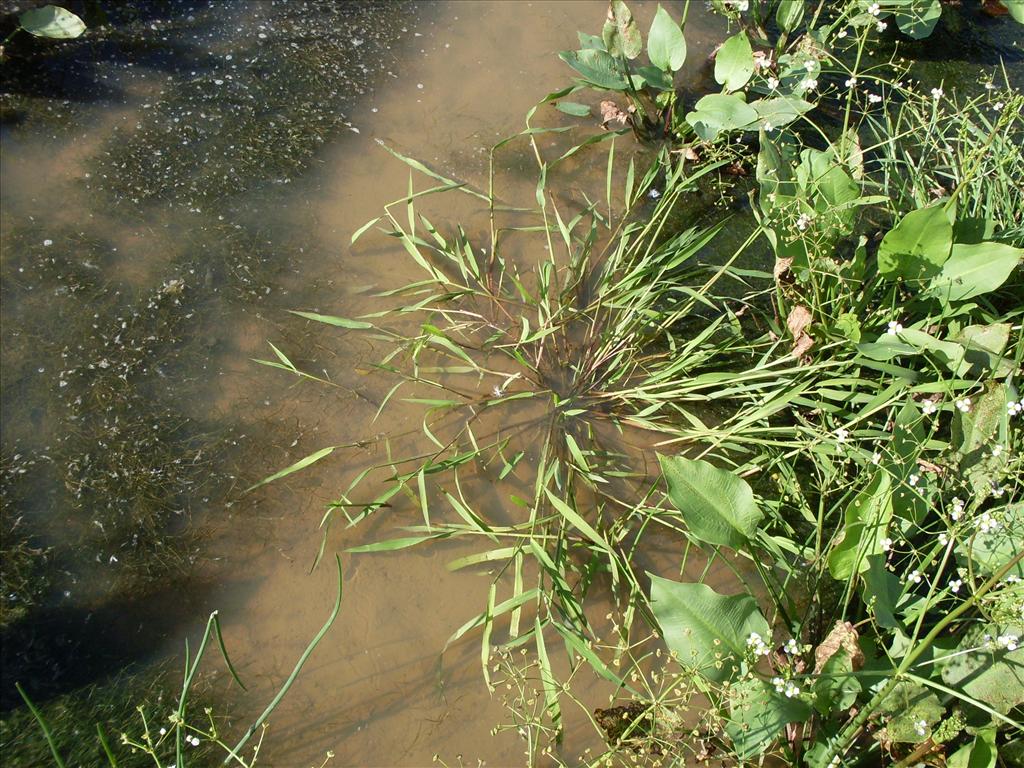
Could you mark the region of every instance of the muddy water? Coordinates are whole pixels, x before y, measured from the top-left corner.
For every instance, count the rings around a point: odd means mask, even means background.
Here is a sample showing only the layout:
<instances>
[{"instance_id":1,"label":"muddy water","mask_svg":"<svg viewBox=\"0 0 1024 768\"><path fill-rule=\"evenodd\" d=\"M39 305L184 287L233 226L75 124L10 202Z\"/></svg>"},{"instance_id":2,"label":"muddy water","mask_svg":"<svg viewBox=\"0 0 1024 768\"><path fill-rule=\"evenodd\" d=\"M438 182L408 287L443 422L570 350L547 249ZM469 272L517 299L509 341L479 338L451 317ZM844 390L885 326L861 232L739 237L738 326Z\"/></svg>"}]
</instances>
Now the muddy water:
<instances>
[{"instance_id":1,"label":"muddy water","mask_svg":"<svg viewBox=\"0 0 1024 768\"><path fill-rule=\"evenodd\" d=\"M204 7L184 19L143 19L141 24L185 61L172 64L155 53L139 69L113 64L96 79L118 83L117 106L63 103L72 126L5 134L4 210L5 345L21 354L14 373L5 369L4 448L45 454L66 424L49 391L73 393L96 382L63 377L69 356L92 377L104 351L121 342L122 315L139 314L139 341L169 335L142 379L123 373L142 390L132 412L151 408L160 434L173 412L189 438L170 447L215 457L175 487L172 514L203 535L185 554L198 565L174 597L161 592L151 611L190 619L146 638L147 657L176 656L208 611L219 608L229 649L250 692L230 694L236 724L260 712L327 615L335 594L331 558L310 574L324 508L360 469L384 458L384 434L409 451L422 448L420 408L396 402L376 420L372 417L393 382L368 370L388 350L354 333L325 331L287 314L289 308L349 316L382 308L370 295L414 278L403 251L372 235L351 247L351 233L406 190L409 169L379 148L378 141L478 188L487 188L487 147L520 128L527 108L571 77L554 52L576 46L575 30L597 31L605 3L574 0L566 2L441 2L399 6L359 4L370 11L346 18L313 3L298 21L286 3ZM514 733L490 734L503 715L500 695L486 692L474 635L440 654L449 635L483 607L491 575L483 570L447 571L447 562L480 549L473 543L435 545L385 554L344 555L345 594L341 616L273 717L261 755L266 765L317 765L329 749L340 765L426 765L436 754L450 764L520 765L524 745ZM96 555L55 600L93 610L117 591L126 553L108 538L95 541ZM419 510L397 504L356 528L332 530L327 553L398 535L399 526L419 523ZM500 196L511 205L531 203L535 165L524 143L499 155ZM366 441L280 483L241 496L234 490L321 447ZM601 193L605 165L582 155L561 171L566 204ZM432 220L482 228L482 213L467 197L451 194L424 204ZM720 30L695 10L687 27L691 63L682 77L693 79ZM336 388L302 381L251 362L272 355L266 341L273 341L303 368L331 380ZM298 60L319 36L356 53L331 72ZM597 745L583 715L567 716L566 756ZM670 576L676 570L680 543L665 539L648 554L651 568ZM91 345L70 332L75 316L92 309L101 338ZM497 513L507 488L477 487L483 514ZM540 140L552 153L597 129L591 124L568 136ZM537 125L569 124L573 120L547 107ZM589 705L603 705L604 689L582 687ZM206 435L217 435L224 447L203 453ZM635 8L645 29L654 8ZM56 306L63 331L45 318ZM10 326L31 340L12 344ZM242 130L247 119L261 126L253 136ZM9 394L11 382L33 408ZM638 151L622 138L619 152ZM293 66L279 85L275 72ZM35 349L33 339L59 340ZM66 293L85 298L63 304Z\"/></svg>"}]
</instances>

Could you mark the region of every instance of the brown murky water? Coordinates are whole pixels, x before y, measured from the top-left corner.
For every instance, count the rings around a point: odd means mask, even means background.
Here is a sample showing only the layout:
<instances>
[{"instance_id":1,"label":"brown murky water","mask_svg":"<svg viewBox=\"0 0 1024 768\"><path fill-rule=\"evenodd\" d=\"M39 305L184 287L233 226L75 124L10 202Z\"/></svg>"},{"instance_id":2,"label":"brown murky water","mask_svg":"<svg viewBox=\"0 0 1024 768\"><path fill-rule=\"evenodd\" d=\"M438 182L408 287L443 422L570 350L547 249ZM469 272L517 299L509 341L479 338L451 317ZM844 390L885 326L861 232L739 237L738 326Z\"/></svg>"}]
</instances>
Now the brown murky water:
<instances>
[{"instance_id":1,"label":"brown murky water","mask_svg":"<svg viewBox=\"0 0 1024 768\"><path fill-rule=\"evenodd\" d=\"M487 147L522 127L525 112L545 94L569 82L571 74L554 53L576 47L576 30L598 30L606 7L601 0L473 2L420 3L420 16L400 34L382 84L356 99L345 115L347 130L315 153L310 171L235 200L229 219L271 251L287 252L286 265L253 290L264 302L215 299L200 306L188 347L193 385L180 408L190 417L233 425L246 479L270 473L321 447L368 439L365 448L338 453L315 467L234 501L226 512L196 505L196 521L207 529L200 568L214 583L202 594L185 597L197 617L219 608L230 652L250 692L232 694L239 719L262 710L331 609L335 576L329 559L311 573L323 510L357 471L383 457L381 436L419 433L421 408L396 402L374 422L374 412L393 382L365 368L387 352L355 333L312 328L283 310L297 309L349 316L381 308L368 294L400 285L413 277L403 250L372 234L350 247L351 233L405 192L409 169L378 146L376 140L479 188L487 188ZM437 754L449 764L517 765L523 763L523 745L515 733L490 734L503 717L500 694L489 694L480 675L478 638L473 634L440 655L448 636L484 607L490 575L483 570L448 571L445 564L479 547L452 542L382 554L344 555L345 593L341 615L271 719L260 762L276 766L318 765L329 749L337 755L332 765L428 765ZM99 208L87 189L89 161L116 128L128 133L149 107L160 79L143 77L123 108L93 121L86 136L54 155L45 138L17 137L17 158L4 159L4 205L12 216L25 216L42 198L65 196L56 214L64 225L102 228L114 249L97 268L126 291L158 289L167 278L164 265L190 252L205 254L224 231L189 226L204 204L183 191L179 206L150 205L141 218ZM419 509L398 504L355 528L331 531L328 553L397 535L400 526L419 523ZM534 192L533 160L521 143L499 155L500 195L511 204L529 204ZM691 59L683 76L694 79L718 32L717 23L694 7L687 28ZM605 166L583 154L560 171L567 195L603 189ZM271 356L268 339L283 348L302 367L337 382L338 388L320 386L256 365L251 358ZM434 220L482 225L481 212L464 196L451 194L424 205ZM579 714L567 719L566 759L595 744L591 727ZM649 567L671 576L678 567L679 541L653 540ZM546 107L537 118L538 125L579 122ZM578 692L597 707L606 702L607 690L596 685ZM589 124L567 137L541 140L542 146L580 139L598 128ZM192 284L222 279L200 268L180 277ZM180 654L183 633L172 633L162 644L167 655ZM642 27L647 28L654 7L633 3ZM13 418L8 434L31 434L31 425ZM481 489L481 505L503 495L501 488ZM210 48L223 54L231 40L212 35ZM16 311L42 311L41 306L25 301ZM625 137L618 151L639 151ZM578 99L596 103L597 94L579 94Z\"/></svg>"}]
</instances>

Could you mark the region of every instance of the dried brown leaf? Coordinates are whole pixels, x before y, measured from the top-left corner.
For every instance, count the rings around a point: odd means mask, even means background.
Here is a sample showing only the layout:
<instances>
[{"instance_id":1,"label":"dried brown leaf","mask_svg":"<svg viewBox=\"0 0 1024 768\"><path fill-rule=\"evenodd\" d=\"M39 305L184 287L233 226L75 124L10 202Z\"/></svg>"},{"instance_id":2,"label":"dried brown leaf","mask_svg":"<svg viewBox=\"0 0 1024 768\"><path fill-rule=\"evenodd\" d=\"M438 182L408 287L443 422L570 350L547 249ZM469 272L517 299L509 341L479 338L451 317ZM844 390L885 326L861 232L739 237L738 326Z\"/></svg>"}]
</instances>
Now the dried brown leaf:
<instances>
[{"instance_id":1,"label":"dried brown leaf","mask_svg":"<svg viewBox=\"0 0 1024 768\"><path fill-rule=\"evenodd\" d=\"M851 661L852 668L855 672L863 666L865 659L857 641L859 636L851 622L837 621L829 634L815 650L815 674L820 674L826 662L841 649L845 650Z\"/></svg>"}]
</instances>

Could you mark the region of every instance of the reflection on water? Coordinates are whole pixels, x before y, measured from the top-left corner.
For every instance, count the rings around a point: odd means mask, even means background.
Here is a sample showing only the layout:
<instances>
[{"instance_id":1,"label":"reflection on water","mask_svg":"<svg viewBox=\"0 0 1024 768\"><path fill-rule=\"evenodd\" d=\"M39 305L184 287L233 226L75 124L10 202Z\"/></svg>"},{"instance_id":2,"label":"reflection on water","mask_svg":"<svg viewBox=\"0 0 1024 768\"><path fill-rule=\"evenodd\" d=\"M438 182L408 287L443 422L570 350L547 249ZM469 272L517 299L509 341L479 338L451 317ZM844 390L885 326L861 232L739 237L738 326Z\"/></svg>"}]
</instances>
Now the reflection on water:
<instances>
[{"instance_id":1,"label":"reflection on water","mask_svg":"<svg viewBox=\"0 0 1024 768\"><path fill-rule=\"evenodd\" d=\"M406 190L409 170L378 147L375 139L477 187L486 187L487 147L520 127L527 108L571 77L552 52L576 46L575 30L597 28L605 14L602 0L562 2L336 3L290 2L139 4L112 10L114 27L94 29L79 43L16 52L5 79L40 77L37 90L4 86L2 254L4 512L54 564L48 588L13 600L29 615L5 653L4 705L11 706L8 673L32 680L39 700L134 661L179 655L183 640L214 607L220 609L227 642L250 693L230 695L238 723L261 711L331 608L334 576L328 566L310 572L323 508L356 472L385 456L379 436L420 434L419 408L400 404L373 418L392 381L367 371L385 352L357 334L324 331L286 313L293 308L348 316L380 308L370 294L402 284L410 275L405 253L372 236L351 247L351 233ZM478 645L471 638L439 654L449 636L485 603L488 574L444 567L476 546L448 543L381 555L345 555L345 598L341 616L273 718L263 757L274 766L309 765L333 748L341 765L425 765L434 756L500 765L521 763L522 747L513 733L490 736L503 711L481 682ZM419 510L398 505L358 528L332 531L328 547L339 550L393 535L398 526L418 522ZM367 441L287 481L244 495L237 490L320 446ZM534 162L522 145L513 145L499 158L506 202L530 201ZM302 382L254 364L271 340L302 368L332 380L338 388ZM603 185L605 173L581 156L559 172L568 201ZM695 78L718 31L709 18L691 11L687 78ZM452 195L424 207L431 219L483 227L483 212ZM680 545L665 539L644 565L671 573ZM589 743L580 719L567 723L569 754ZM500 506L507 489L480 484L476 499ZM60 658L51 680L31 671ZM570 121L548 108L538 122ZM30 617L59 616L60 630ZM637 4L642 27L654 8Z\"/></svg>"}]
</instances>

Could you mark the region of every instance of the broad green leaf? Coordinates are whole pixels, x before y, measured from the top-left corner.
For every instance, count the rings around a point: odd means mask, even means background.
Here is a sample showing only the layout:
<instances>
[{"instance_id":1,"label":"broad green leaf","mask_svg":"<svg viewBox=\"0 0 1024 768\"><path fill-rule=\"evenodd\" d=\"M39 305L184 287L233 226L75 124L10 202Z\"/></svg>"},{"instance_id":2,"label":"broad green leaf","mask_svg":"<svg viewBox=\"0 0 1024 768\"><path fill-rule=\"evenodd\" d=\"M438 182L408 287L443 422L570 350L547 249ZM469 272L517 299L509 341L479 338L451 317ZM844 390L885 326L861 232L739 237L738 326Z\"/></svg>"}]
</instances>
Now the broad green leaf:
<instances>
[{"instance_id":1,"label":"broad green leaf","mask_svg":"<svg viewBox=\"0 0 1024 768\"><path fill-rule=\"evenodd\" d=\"M941 16L942 11L940 0L896 0L896 5L892 8L897 25L902 32L915 39L922 39L930 36Z\"/></svg>"},{"instance_id":2,"label":"broad green leaf","mask_svg":"<svg viewBox=\"0 0 1024 768\"><path fill-rule=\"evenodd\" d=\"M835 329L846 338L855 343L859 343L861 339L861 330L859 320L856 314L850 313L843 313L837 317L835 324Z\"/></svg>"},{"instance_id":3,"label":"broad green leaf","mask_svg":"<svg viewBox=\"0 0 1024 768\"><path fill-rule=\"evenodd\" d=\"M754 109L760 122L761 127L767 131L770 124L772 130L776 130L787 125L814 107L812 104L796 96L781 96L776 98L762 99L751 102L749 106Z\"/></svg>"},{"instance_id":4,"label":"broad green leaf","mask_svg":"<svg viewBox=\"0 0 1024 768\"><path fill-rule=\"evenodd\" d=\"M960 652L941 664L941 678L946 685L990 707L1001 714L1006 714L1012 709L1024 703L1024 646L1011 652L1004 649L991 650L986 647L985 636L997 637L1002 634L1024 635L1024 628L1020 624L1007 626L977 626L967 631L961 642Z\"/></svg>"},{"instance_id":5,"label":"broad green leaf","mask_svg":"<svg viewBox=\"0 0 1024 768\"><path fill-rule=\"evenodd\" d=\"M952 246L952 253L939 272L932 280L925 295L939 299L944 302L961 301L995 290L1005 282L1024 256L1024 250L992 241L973 244L956 244Z\"/></svg>"},{"instance_id":6,"label":"broad green leaf","mask_svg":"<svg viewBox=\"0 0 1024 768\"><path fill-rule=\"evenodd\" d=\"M668 488L668 495L674 506L680 511L690 533L694 538L707 543L739 549L755 535L764 513L756 505L750 486L742 479L703 460L692 460L681 456L667 457L659 454L659 460Z\"/></svg>"},{"instance_id":7,"label":"broad green leaf","mask_svg":"<svg viewBox=\"0 0 1024 768\"><path fill-rule=\"evenodd\" d=\"M872 555L867 558L868 562L868 568L863 574L863 592L864 604L873 610L876 622L881 627L889 629L900 627L900 623L896 618L895 614L896 606L902 594L902 586L896 576L885 568L885 555Z\"/></svg>"},{"instance_id":8,"label":"broad green leaf","mask_svg":"<svg viewBox=\"0 0 1024 768\"><path fill-rule=\"evenodd\" d=\"M949 257L952 244L952 225L942 205L934 205L927 208L918 209L907 214L884 237L878 249L878 268L883 275L890 278L900 277L913 280L936 276Z\"/></svg>"},{"instance_id":9,"label":"broad green leaf","mask_svg":"<svg viewBox=\"0 0 1024 768\"><path fill-rule=\"evenodd\" d=\"M995 768L998 756L998 751L996 745L996 728L986 728L978 731L974 738L973 742L962 747L949 757L946 764L948 768Z\"/></svg>"},{"instance_id":10,"label":"broad green leaf","mask_svg":"<svg viewBox=\"0 0 1024 768\"><path fill-rule=\"evenodd\" d=\"M687 51L684 34L681 28L659 4L649 32L647 47L649 57L652 64L664 71L678 71L684 64Z\"/></svg>"},{"instance_id":11,"label":"broad green leaf","mask_svg":"<svg viewBox=\"0 0 1024 768\"><path fill-rule=\"evenodd\" d=\"M79 37L86 29L86 25L77 15L62 7L51 5L47 5L26 11L19 16L20 27L34 36L56 39L69 39Z\"/></svg>"},{"instance_id":12,"label":"broad green leaf","mask_svg":"<svg viewBox=\"0 0 1024 768\"><path fill-rule=\"evenodd\" d=\"M781 30L788 33L793 31L801 22L804 16L805 4L805 0L780 0L776 15L776 22Z\"/></svg>"},{"instance_id":13,"label":"broad green leaf","mask_svg":"<svg viewBox=\"0 0 1024 768\"><path fill-rule=\"evenodd\" d=\"M1014 361L1002 355L1009 341L1011 327L1009 323L998 323L982 326L976 325L963 328L952 340L964 348L963 356L954 372L960 378L980 378L985 372L1000 379L1012 371Z\"/></svg>"},{"instance_id":14,"label":"broad green leaf","mask_svg":"<svg viewBox=\"0 0 1024 768\"><path fill-rule=\"evenodd\" d=\"M759 679L751 679L740 682L729 690L729 718L726 724L726 731L732 741L738 758L744 760L753 757L778 736L788 723L803 721L811 716L810 707L799 698L789 698L777 692L772 685Z\"/></svg>"},{"instance_id":15,"label":"broad green leaf","mask_svg":"<svg viewBox=\"0 0 1024 768\"><path fill-rule=\"evenodd\" d=\"M575 102L565 101L560 101L555 104L556 109L567 114L579 117L589 116L591 113L591 108L587 105Z\"/></svg>"},{"instance_id":16,"label":"broad green leaf","mask_svg":"<svg viewBox=\"0 0 1024 768\"><path fill-rule=\"evenodd\" d=\"M291 313L309 320L347 329L370 329L374 327L371 323L334 316L325 315L309 312L290 310Z\"/></svg>"},{"instance_id":17,"label":"broad green leaf","mask_svg":"<svg viewBox=\"0 0 1024 768\"><path fill-rule=\"evenodd\" d=\"M881 544L893 512L891 481L887 472L878 470L863 490L858 494L846 509L844 527L839 540L827 557L829 570L835 580L846 581L855 573L866 571L869 566L868 558L872 555L879 555L883 552Z\"/></svg>"},{"instance_id":18,"label":"broad green leaf","mask_svg":"<svg viewBox=\"0 0 1024 768\"><path fill-rule=\"evenodd\" d=\"M606 50L614 57L624 56L629 59L634 59L639 55L642 49L642 43L641 34L631 12L623 0L609 0L609 5L607 19L602 31L602 37Z\"/></svg>"},{"instance_id":19,"label":"broad green leaf","mask_svg":"<svg viewBox=\"0 0 1024 768\"><path fill-rule=\"evenodd\" d=\"M711 681L721 682L731 677L739 659L743 657L747 649L747 638L755 632L767 641L771 636L770 626L760 612L755 599L749 594L729 596L720 595L704 584L680 583L650 574L652 609L668 648L676 653L681 663L695 668Z\"/></svg>"},{"instance_id":20,"label":"broad green leaf","mask_svg":"<svg viewBox=\"0 0 1024 768\"><path fill-rule=\"evenodd\" d=\"M1003 0L1003 4L1009 11L1011 17L1021 24L1024 24L1024 0Z\"/></svg>"},{"instance_id":21,"label":"broad green leaf","mask_svg":"<svg viewBox=\"0 0 1024 768\"><path fill-rule=\"evenodd\" d=\"M954 415L951 432L952 443L960 456L960 473L967 477L975 493L987 492L988 476L974 477L973 468L981 464L990 454L991 445L998 441L997 434L1005 418L1009 392L1005 384L993 384L981 397L974 402L970 411L966 412L957 411Z\"/></svg>"},{"instance_id":22,"label":"broad green leaf","mask_svg":"<svg viewBox=\"0 0 1024 768\"><path fill-rule=\"evenodd\" d=\"M720 48L716 56L714 74L716 82L725 86L728 91L735 91L740 89L748 82L754 71L754 61L752 48L745 32L741 31L727 39Z\"/></svg>"},{"instance_id":23,"label":"broad green leaf","mask_svg":"<svg viewBox=\"0 0 1024 768\"><path fill-rule=\"evenodd\" d=\"M582 32L577 33L581 51L582 50L593 49L605 51L604 42L600 36L592 35Z\"/></svg>"},{"instance_id":24,"label":"broad green leaf","mask_svg":"<svg viewBox=\"0 0 1024 768\"><path fill-rule=\"evenodd\" d=\"M936 694L920 685L912 682L902 682L897 684L881 703L879 707L880 712L891 715L885 727L885 738L894 742L911 743L923 742L928 735L930 728L941 720L945 711ZM919 732L918 727L922 720L925 724L925 735Z\"/></svg>"},{"instance_id":25,"label":"broad green leaf","mask_svg":"<svg viewBox=\"0 0 1024 768\"><path fill-rule=\"evenodd\" d=\"M694 129L700 138L706 141L714 140L722 131L757 127L758 113L737 94L710 94L698 100L694 111L687 114L686 120Z\"/></svg>"},{"instance_id":26,"label":"broad green leaf","mask_svg":"<svg viewBox=\"0 0 1024 768\"><path fill-rule=\"evenodd\" d=\"M958 558L964 566L972 565L975 571L987 577L1004 566L1024 548L1024 537L1020 536L1024 528L1024 504L1016 503L995 511L1000 522L998 528L985 532L980 531L971 539L958 542L957 550ZM1007 574L1024 580L1024 561L1020 561Z\"/></svg>"},{"instance_id":27,"label":"broad green leaf","mask_svg":"<svg viewBox=\"0 0 1024 768\"><path fill-rule=\"evenodd\" d=\"M656 67L648 65L648 66L639 67L636 71L639 76L643 79L643 83L659 91L666 92L673 90L674 86L673 80L671 74Z\"/></svg>"},{"instance_id":28,"label":"broad green leaf","mask_svg":"<svg viewBox=\"0 0 1024 768\"><path fill-rule=\"evenodd\" d=\"M787 142L775 140L766 131L760 130L760 149L758 155L756 169L756 178L760 185L759 205L766 215L775 205L771 197L781 195L791 197L796 195L796 186L793 182L791 145Z\"/></svg>"},{"instance_id":29,"label":"broad green leaf","mask_svg":"<svg viewBox=\"0 0 1024 768\"><path fill-rule=\"evenodd\" d=\"M559 57L580 74L589 85L611 90L624 90L627 86L625 75L619 70L615 60L610 54L602 50L594 49L586 49L578 51L564 51L559 53Z\"/></svg>"},{"instance_id":30,"label":"broad green leaf","mask_svg":"<svg viewBox=\"0 0 1024 768\"><path fill-rule=\"evenodd\" d=\"M820 673L813 683L814 698L814 708L823 715L827 716L831 713L851 709L862 686L853 674L853 665L849 653L841 646L823 665Z\"/></svg>"}]
</instances>

